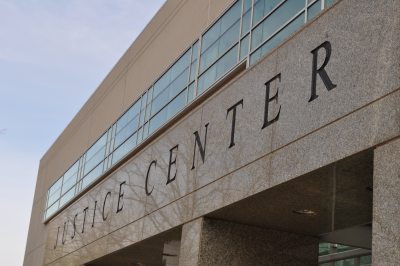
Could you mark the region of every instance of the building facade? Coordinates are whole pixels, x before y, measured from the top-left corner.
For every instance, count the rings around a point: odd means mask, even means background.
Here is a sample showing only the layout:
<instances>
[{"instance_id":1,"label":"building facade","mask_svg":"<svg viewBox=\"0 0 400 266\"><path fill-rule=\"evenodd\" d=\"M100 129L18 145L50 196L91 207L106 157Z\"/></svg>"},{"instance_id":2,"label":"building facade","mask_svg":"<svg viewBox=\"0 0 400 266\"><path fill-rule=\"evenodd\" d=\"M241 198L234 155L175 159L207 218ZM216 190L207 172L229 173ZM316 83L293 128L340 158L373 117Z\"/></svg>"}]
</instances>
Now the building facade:
<instances>
[{"instance_id":1,"label":"building facade","mask_svg":"<svg viewBox=\"0 0 400 266\"><path fill-rule=\"evenodd\" d=\"M25 266L54 265L191 265L400 265L400 1L393 0L168 0L158 12L40 161L24 262Z\"/></svg>"}]
</instances>

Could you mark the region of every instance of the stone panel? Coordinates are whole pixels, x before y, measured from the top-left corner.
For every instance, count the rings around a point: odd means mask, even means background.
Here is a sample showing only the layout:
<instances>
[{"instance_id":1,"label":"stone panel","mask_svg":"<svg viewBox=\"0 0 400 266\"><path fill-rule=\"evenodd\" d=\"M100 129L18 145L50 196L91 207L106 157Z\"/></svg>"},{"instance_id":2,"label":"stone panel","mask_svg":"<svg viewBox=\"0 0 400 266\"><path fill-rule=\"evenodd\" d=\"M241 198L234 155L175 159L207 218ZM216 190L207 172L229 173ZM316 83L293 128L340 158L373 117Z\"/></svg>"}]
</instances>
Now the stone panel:
<instances>
[{"instance_id":1,"label":"stone panel","mask_svg":"<svg viewBox=\"0 0 400 266\"><path fill-rule=\"evenodd\" d=\"M109 238L108 243L107 252L110 253L126 247L131 245L142 240L143 234L144 218L129 224L109 234Z\"/></svg>"},{"instance_id":2,"label":"stone panel","mask_svg":"<svg viewBox=\"0 0 400 266\"><path fill-rule=\"evenodd\" d=\"M245 266L262 265L289 265L298 266L302 265L306 266L318 264L318 246L319 242L317 237L313 237L283 232L262 228L244 225L219 220L215 220L204 218L201 242L201 252L199 265L217 265L221 266L228 265L241 265Z\"/></svg>"},{"instance_id":3,"label":"stone panel","mask_svg":"<svg viewBox=\"0 0 400 266\"><path fill-rule=\"evenodd\" d=\"M271 158L270 156L266 156L216 181L196 191L194 202L193 218L199 217L218 209L255 194L256 193L266 189L269 187L270 175L270 168Z\"/></svg>"},{"instance_id":4,"label":"stone panel","mask_svg":"<svg viewBox=\"0 0 400 266\"><path fill-rule=\"evenodd\" d=\"M377 148L374 154L374 173L373 196L374 200L373 207L373 222L372 251L373 265L379 266L382 265L397 265L400 260L400 255L399 251L400 247L400 189L400 140L396 140Z\"/></svg>"},{"instance_id":5,"label":"stone panel","mask_svg":"<svg viewBox=\"0 0 400 266\"><path fill-rule=\"evenodd\" d=\"M368 1L346 0L339 3L279 48L277 70L282 76L282 81L278 83L279 97L277 108L281 108L279 122L274 124L273 150L278 149L322 127L395 90L400 88L400 66L398 62L400 58L400 6L398 1ZM313 61L312 51L322 44L328 41L331 45L331 57L325 69L333 84L338 86L328 91L318 74L316 80L318 98L310 102ZM318 68L322 66L326 57L325 48L318 50Z\"/></svg>"},{"instance_id":6,"label":"stone panel","mask_svg":"<svg viewBox=\"0 0 400 266\"><path fill-rule=\"evenodd\" d=\"M180 252L179 262L179 266L194 266L198 265L199 259L200 250L201 232L202 228L203 218L200 218L183 225Z\"/></svg>"},{"instance_id":7,"label":"stone panel","mask_svg":"<svg viewBox=\"0 0 400 266\"><path fill-rule=\"evenodd\" d=\"M196 171L191 169L193 162L193 151L195 143L194 131L195 132L201 129L201 109L191 112L182 122L159 138L153 146L152 156L152 160L157 160L157 165L152 167L149 175L148 192L151 192L150 196L146 196L146 214L154 211L194 191L196 178ZM145 163L146 172L151 162ZM140 192L145 196L145 188ZM145 185L145 177L141 183ZM170 162L172 166L169 168ZM170 181L168 184L168 177Z\"/></svg>"},{"instance_id":8,"label":"stone panel","mask_svg":"<svg viewBox=\"0 0 400 266\"><path fill-rule=\"evenodd\" d=\"M400 135L400 91L397 92L361 109L342 119L309 135L302 139L274 152L272 156L271 177L271 187L311 171L366 149Z\"/></svg>"},{"instance_id":9,"label":"stone panel","mask_svg":"<svg viewBox=\"0 0 400 266\"><path fill-rule=\"evenodd\" d=\"M196 187L197 189L253 161L269 153L271 149L272 127L263 128L265 109L266 87L264 83L276 76L276 52L272 54L241 77L230 84L213 98L203 105L202 126L200 137L204 147L205 129L204 125L209 124L207 131L207 138L204 165L199 152L196 153L197 163L197 174ZM236 111L234 142L235 146L232 146L232 141L233 109L228 114L227 110L238 103ZM273 102L269 107L270 120L273 116ZM274 95L275 86L275 80L271 86L270 95ZM244 105L238 104L242 100Z\"/></svg>"}]
</instances>

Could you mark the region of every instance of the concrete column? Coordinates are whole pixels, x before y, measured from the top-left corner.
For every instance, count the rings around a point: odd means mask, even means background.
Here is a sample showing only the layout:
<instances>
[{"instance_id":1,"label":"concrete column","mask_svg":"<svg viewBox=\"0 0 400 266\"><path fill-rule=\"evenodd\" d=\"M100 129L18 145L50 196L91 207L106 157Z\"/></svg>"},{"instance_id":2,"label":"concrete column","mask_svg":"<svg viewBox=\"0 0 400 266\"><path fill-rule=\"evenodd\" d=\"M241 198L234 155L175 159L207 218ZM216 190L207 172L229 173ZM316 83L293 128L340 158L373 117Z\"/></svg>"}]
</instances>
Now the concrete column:
<instances>
[{"instance_id":1,"label":"concrete column","mask_svg":"<svg viewBox=\"0 0 400 266\"><path fill-rule=\"evenodd\" d=\"M313 237L278 231L224 221L205 218L202 220L197 220L188 224L183 226L180 266L186 265L211 266L235 266L274 265L309 266L318 264L318 239Z\"/></svg>"},{"instance_id":2,"label":"concrete column","mask_svg":"<svg viewBox=\"0 0 400 266\"><path fill-rule=\"evenodd\" d=\"M383 265L388 266L395 265L399 265L400 257L400 168L400 140L396 140L377 148L374 153L374 172L373 195L373 209L372 244L372 258L374 266Z\"/></svg>"}]
</instances>

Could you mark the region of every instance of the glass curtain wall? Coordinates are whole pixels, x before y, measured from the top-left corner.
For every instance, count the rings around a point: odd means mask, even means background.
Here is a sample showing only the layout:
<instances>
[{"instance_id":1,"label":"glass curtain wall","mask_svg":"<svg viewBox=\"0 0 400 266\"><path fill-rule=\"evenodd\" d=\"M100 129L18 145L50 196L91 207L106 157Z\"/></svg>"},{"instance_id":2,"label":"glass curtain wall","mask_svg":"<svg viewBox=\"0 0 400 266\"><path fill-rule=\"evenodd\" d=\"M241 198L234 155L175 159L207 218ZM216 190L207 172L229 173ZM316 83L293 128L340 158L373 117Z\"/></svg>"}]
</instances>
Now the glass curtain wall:
<instances>
[{"instance_id":1,"label":"glass curtain wall","mask_svg":"<svg viewBox=\"0 0 400 266\"><path fill-rule=\"evenodd\" d=\"M48 191L44 220L46 220L61 207L139 144L142 140L159 128L182 109L186 105L203 92L241 62L247 60L249 65L253 64L269 51L334 0L238 0L195 41L136 101L76 162L65 174L58 179Z\"/></svg>"}]
</instances>

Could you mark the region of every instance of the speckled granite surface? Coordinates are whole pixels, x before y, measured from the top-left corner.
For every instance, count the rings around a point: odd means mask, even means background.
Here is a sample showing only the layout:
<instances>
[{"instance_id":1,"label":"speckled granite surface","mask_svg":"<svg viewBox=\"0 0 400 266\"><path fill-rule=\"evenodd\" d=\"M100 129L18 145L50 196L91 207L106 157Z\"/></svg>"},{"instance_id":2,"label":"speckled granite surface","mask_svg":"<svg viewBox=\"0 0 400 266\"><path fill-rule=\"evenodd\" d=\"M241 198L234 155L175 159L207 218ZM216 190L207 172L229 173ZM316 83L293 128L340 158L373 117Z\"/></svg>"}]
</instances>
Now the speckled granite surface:
<instances>
[{"instance_id":1,"label":"speckled granite surface","mask_svg":"<svg viewBox=\"0 0 400 266\"><path fill-rule=\"evenodd\" d=\"M201 240L201 245L199 266L209 266L213 265L226 266L230 266L241 265L239 266L272 265L276 266L280 265L303 266L317 265L318 261L318 238L283 232L219 220L204 218Z\"/></svg>"}]
</instances>

